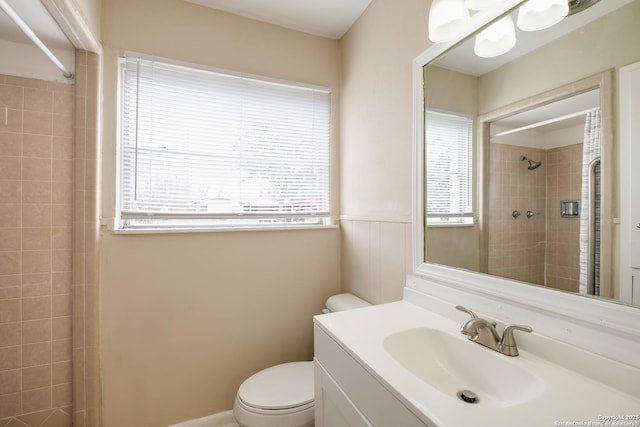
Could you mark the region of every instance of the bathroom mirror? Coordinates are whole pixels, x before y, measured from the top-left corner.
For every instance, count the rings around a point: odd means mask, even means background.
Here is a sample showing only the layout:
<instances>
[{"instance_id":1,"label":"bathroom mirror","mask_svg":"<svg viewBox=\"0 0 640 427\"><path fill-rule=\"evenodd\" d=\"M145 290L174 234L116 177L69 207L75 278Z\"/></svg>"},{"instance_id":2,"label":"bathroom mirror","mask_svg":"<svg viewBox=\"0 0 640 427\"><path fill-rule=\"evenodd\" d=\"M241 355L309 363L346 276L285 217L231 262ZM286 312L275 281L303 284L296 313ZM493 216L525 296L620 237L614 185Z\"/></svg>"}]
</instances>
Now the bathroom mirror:
<instances>
[{"instance_id":1,"label":"bathroom mirror","mask_svg":"<svg viewBox=\"0 0 640 427\"><path fill-rule=\"evenodd\" d=\"M475 35L496 18L510 15L516 22L518 6L524 2L507 0L489 16L478 13L472 17L470 36L451 43L435 45L414 61L414 82L419 89L416 94L416 138L416 159L415 222L418 239L415 258L417 271L437 270L440 274L455 269L481 273L551 289L598 297L603 300L631 304L630 291L622 286L616 267L619 263L619 199L617 130L613 107L618 97L615 75L617 69L640 60L640 33L636 23L640 13L640 1L620 0L568 2L583 7L548 29L532 32L516 31L516 46L506 54L491 58L478 57L474 52ZM424 158L425 121L432 113L472 119L470 176L470 193L466 218L444 213L429 205L429 168L439 168L444 159L435 154ZM601 134L599 155L584 155L585 135ZM590 124L599 121L600 131L586 129L588 115ZM588 209L592 209L591 218L599 217L591 223L586 221Z\"/></svg>"}]
</instances>

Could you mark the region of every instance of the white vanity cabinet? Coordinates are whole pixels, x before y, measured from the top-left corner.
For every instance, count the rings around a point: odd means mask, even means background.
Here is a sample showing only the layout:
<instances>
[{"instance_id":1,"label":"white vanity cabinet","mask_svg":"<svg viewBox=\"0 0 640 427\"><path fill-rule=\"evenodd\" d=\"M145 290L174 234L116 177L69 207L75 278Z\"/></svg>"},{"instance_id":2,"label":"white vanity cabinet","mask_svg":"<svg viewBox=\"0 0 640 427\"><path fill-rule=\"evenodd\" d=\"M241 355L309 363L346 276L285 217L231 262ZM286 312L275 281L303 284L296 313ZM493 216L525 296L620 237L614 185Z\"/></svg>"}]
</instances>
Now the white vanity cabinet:
<instances>
[{"instance_id":1,"label":"white vanity cabinet","mask_svg":"<svg viewBox=\"0 0 640 427\"><path fill-rule=\"evenodd\" d=\"M341 346L319 325L314 324L314 334L315 356L314 360L315 374L315 427L350 427L371 426L386 427L390 426L419 427L429 426L419 419L375 378L372 374Z\"/></svg>"}]
</instances>

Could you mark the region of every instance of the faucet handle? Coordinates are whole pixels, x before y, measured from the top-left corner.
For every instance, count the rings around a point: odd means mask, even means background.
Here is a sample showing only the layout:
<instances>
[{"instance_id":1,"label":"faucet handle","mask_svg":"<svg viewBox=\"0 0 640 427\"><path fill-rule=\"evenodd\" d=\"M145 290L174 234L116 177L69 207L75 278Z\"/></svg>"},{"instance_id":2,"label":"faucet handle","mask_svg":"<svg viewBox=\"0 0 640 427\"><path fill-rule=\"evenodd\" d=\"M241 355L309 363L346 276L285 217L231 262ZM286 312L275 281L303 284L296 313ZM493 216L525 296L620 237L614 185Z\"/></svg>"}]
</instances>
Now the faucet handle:
<instances>
[{"instance_id":1,"label":"faucet handle","mask_svg":"<svg viewBox=\"0 0 640 427\"><path fill-rule=\"evenodd\" d=\"M474 319L478 317L474 312L460 305L458 305L457 304L456 309L464 312L471 316L471 319Z\"/></svg>"},{"instance_id":2,"label":"faucet handle","mask_svg":"<svg viewBox=\"0 0 640 427\"><path fill-rule=\"evenodd\" d=\"M516 343L513 333L514 330L519 330L530 333L534 330L530 326L513 325L509 325L504 329L502 338L500 344L501 352L509 356L516 356L519 354Z\"/></svg>"}]
</instances>

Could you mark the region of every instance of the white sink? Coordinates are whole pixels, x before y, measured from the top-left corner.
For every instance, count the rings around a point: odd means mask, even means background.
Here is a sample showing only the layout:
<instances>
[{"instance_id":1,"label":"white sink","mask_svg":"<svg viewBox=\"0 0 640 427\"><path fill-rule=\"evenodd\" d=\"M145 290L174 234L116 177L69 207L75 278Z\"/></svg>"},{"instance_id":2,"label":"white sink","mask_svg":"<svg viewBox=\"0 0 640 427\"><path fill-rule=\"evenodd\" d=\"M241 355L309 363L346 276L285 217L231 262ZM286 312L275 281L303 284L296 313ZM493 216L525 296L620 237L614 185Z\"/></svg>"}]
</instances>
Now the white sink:
<instances>
[{"instance_id":1,"label":"white sink","mask_svg":"<svg viewBox=\"0 0 640 427\"><path fill-rule=\"evenodd\" d=\"M628 414L635 417L640 407L640 369L592 355L587 352L535 334L526 336L539 351L539 355L521 347L519 357L510 357L468 340L459 330L464 319L455 321L406 301L316 316L315 323L342 347L397 399L414 413L426 426L457 427L470 425L500 427L529 427L552 426L564 421L598 423L615 414ZM601 369L617 381L605 384L585 375L587 367L590 373ZM456 393L468 389L478 396L478 404L470 404L459 399ZM453 305L441 307L449 312L457 313ZM563 366L547 358L562 359ZM575 366L580 372L566 367Z\"/></svg>"},{"instance_id":2,"label":"white sink","mask_svg":"<svg viewBox=\"0 0 640 427\"><path fill-rule=\"evenodd\" d=\"M468 341L462 334L460 338L433 328L420 327L394 333L385 338L383 344L386 351L401 365L418 378L453 399L458 399L458 391L469 390L474 393L482 404L497 407L517 405L534 399L544 392L546 386L538 377L518 366L517 360Z\"/></svg>"}]
</instances>

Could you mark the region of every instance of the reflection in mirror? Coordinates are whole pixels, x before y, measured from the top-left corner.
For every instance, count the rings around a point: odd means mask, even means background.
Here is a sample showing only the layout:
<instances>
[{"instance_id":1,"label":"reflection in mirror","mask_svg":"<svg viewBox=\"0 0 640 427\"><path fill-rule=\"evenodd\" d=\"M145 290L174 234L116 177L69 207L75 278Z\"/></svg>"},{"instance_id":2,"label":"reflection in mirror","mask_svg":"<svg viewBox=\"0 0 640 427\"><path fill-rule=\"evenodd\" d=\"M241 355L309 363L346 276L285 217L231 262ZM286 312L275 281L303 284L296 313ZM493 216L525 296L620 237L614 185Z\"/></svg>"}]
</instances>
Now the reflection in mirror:
<instances>
[{"instance_id":1,"label":"reflection in mirror","mask_svg":"<svg viewBox=\"0 0 640 427\"><path fill-rule=\"evenodd\" d=\"M612 112L614 100L619 96L610 71L640 61L640 1L607 0L567 17L559 25L533 34L517 31L516 47L503 56L482 59L473 53L473 36L424 67L425 121L425 261L505 277L547 287L630 302L625 296L631 294L626 280L621 280L615 266L619 264L620 250L618 223L620 196L619 183L613 183L620 163L614 156L619 148ZM431 133L435 121L428 118L434 113L473 118L474 122L471 144L475 147L470 160L472 181L465 183L471 188L470 215L474 221L455 221L461 195L460 162L453 162L454 149L447 160L429 153L429 144L439 144ZM448 161L450 179L445 187L440 180L433 184L430 169L442 169ZM448 211L434 201L444 187L451 204ZM438 142L452 147L450 139Z\"/></svg>"}]
</instances>

